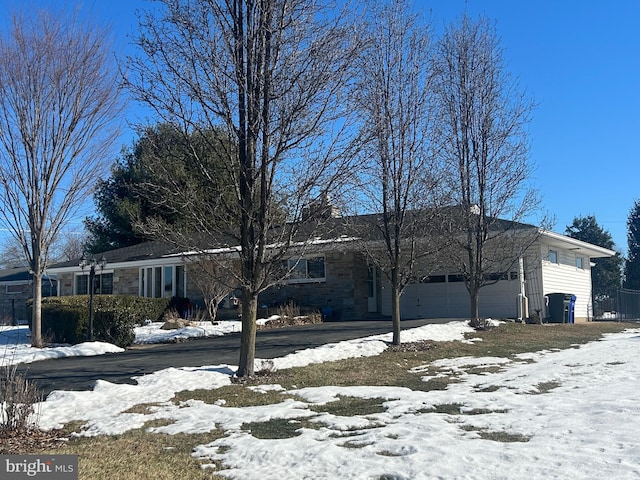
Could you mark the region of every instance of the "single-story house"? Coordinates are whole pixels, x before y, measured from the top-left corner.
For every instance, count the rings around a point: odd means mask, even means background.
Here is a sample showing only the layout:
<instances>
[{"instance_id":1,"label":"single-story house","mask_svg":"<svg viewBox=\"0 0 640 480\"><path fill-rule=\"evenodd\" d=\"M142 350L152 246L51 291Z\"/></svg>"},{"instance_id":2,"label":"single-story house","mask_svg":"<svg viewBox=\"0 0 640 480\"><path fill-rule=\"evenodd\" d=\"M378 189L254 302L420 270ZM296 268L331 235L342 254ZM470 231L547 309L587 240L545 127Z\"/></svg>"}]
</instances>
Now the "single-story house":
<instances>
[{"instance_id":1,"label":"single-story house","mask_svg":"<svg viewBox=\"0 0 640 480\"><path fill-rule=\"evenodd\" d=\"M33 290L33 276L26 268L14 268L0 271L0 325L14 324L23 324L27 322L27 315L26 304L28 300L32 298ZM57 281L54 275L44 275L42 281L42 296L53 296L57 295Z\"/></svg>"},{"instance_id":2,"label":"single-story house","mask_svg":"<svg viewBox=\"0 0 640 480\"><path fill-rule=\"evenodd\" d=\"M347 234L349 229L341 218L336 218L333 227L317 238L314 247L291 261L294 266L294 275L263 292L259 301L266 305L282 304L292 300L300 305L330 310L335 319L351 320L391 316L391 291L387 280L364 252L362 240ZM482 287L480 295L480 313L482 317L527 319L537 312L542 318L550 316L549 299L556 302L556 293L569 295L575 321L586 321L593 317L591 274L594 259L614 256L613 251L532 226L525 226L537 232L535 240L507 274L495 279L496 283ZM93 292L105 294L128 294L149 297L189 297L196 306L200 296L189 276L189 268L178 248L159 240L105 252L106 266L96 269ZM453 267L422 273L417 270L401 299L401 315L403 319L420 318L464 318L469 316L469 297L461 274ZM48 268L58 279L58 295L88 294L88 269L82 269L78 261L58 264ZM334 228L341 221L342 228Z\"/></svg>"}]
</instances>

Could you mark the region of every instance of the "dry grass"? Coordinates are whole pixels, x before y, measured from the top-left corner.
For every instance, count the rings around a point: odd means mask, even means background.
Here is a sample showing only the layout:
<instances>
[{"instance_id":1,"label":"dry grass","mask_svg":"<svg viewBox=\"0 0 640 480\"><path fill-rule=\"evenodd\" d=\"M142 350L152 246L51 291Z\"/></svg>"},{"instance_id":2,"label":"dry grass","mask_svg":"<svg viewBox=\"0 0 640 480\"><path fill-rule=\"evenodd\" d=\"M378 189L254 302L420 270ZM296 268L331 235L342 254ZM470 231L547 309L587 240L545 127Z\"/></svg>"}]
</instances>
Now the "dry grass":
<instances>
[{"instance_id":1,"label":"dry grass","mask_svg":"<svg viewBox=\"0 0 640 480\"><path fill-rule=\"evenodd\" d=\"M273 419L265 422L256 422L246 423L242 425L242 429L249 432L253 437L261 439L281 439L292 438L301 434L299 430L303 428L320 428L319 424L311 422L306 419Z\"/></svg>"},{"instance_id":2,"label":"dry grass","mask_svg":"<svg viewBox=\"0 0 640 480\"><path fill-rule=\"evenodd\" d=\"M381 398L362 398L356 397L340 396L336 401L321 405L311 407L310 409L313 411L339 416L362 416L371 415L377 413L381 413L385 411L383 404L386 400Z\"/></svg>"},{"instance_id":3,"label":"dry grass","mask_svg":"<svg viewBox=\"0 0 640 480\"><path fill-rule=\"evenodd\" d=\"M190 456L194 446L211 442L221 436L220 431L204 435L175 435L151 434L143 430L135 430L119 436L104 436L89 438L78 438L71 440L65 447L55 450L56 454L70 454L79 455L79 477L83 480L173 480L177 479L190 480L219 479L212 471L202 469L200 463Z\"/></svg>"},{"instance_id":4,"label":"dry grass","mask_svg":"<svg viewBox=\"0 0 640 480\"><path fill-rule=\"evenodd\" d=\"M376 357L360 358L320 364L278 372L246 383L227 386L216 390L202 390L177 393L174 402L196 399L212 403L223 399L227 407L240 407L278 403L294 396L273 391L262 393L247 388L253 384L278 383L286 389L332 385L343 386L374 385L407 387L416 390L443 389L456 378L452 377L425 382L420 378L425 374L409 373L411 368L427 364L438 359L462 356L492 356L507 357L524 352L568 348L600 338L603 333L621 331L630 326L620 323L595 323L567 325L538 325L508 324L498 328L473 334L483 340L472 344L457 342L434 342L429 344L429 348L391 349ZM218 431L203 435L179 435L171 436L147 432L142 428L116 437L76 438L55 452L80 455L80 478L87 480L180 479L184 480L217 479L216 473L201 469L199 462L190 456L194 446L209 443L225 434ZM283 420L246 424L244 428L260 438L291 438L303 427L316 428L307 420L301 419L296 421ZM337 415L366 415L382 411L381 400L343 397L337 401L317 407L322 411L330 411ZM471 428L482 438L503 442L524 442L528 438L506 432L490 432ZM441 405L436 411L460 416L460 405ZM538 385L541 394L559 386L554 384ZM343 446L357 448L363 446L355 441ZM50 447L28 453L52 451ZM139 411L144 412L147 406L141 406ZM431 410L420 413L425 414L435 413ZM486 412L469 412L475 415Z\"/></svg>"},{"instance_id":5,"label":"dry grass","mask_svg":"<svg viewBox=\"0 0 640 480\"><path fill-rule=\"evenodd\" d=\"M175 395L173 401L177 403L193 399L201 401L205 403L212 404L222 401L226 407L247 407L273 404L281 402L284 398L282 394L272 391L264 393L258 392L251 390L244 385L231 385L212 390L199 390L179 392ZM265 383L273 383L271 382L262 382Z\"/></svg>"}]
</instances>

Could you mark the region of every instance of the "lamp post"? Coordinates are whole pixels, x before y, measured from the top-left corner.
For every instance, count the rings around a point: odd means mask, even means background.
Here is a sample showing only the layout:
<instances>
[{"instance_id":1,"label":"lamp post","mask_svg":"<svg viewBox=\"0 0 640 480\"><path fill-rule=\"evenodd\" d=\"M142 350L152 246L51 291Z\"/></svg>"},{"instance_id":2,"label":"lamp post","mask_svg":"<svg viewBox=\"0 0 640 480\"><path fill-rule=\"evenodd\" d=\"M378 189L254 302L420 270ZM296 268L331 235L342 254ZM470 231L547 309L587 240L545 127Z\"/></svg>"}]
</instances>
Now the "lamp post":
<instances>
[{"instance_id":1,"label":"lamp post","mask_svg":"<svg viewBox=\"0 0 640 480\"><path fill-rule=\"evenodd\" d=\"M107 261L104 255L98 261L93 256L90 260L85 257L82 258L79 265L83 273L84 273L85 268L89 267L88 289L89 299L89 322L88 341L93 341L93 329L94 311L93 306L94 286L94 282L96 271L96 267L99 267L101 271L105 268Z\"/></svg>"}]
</instances>

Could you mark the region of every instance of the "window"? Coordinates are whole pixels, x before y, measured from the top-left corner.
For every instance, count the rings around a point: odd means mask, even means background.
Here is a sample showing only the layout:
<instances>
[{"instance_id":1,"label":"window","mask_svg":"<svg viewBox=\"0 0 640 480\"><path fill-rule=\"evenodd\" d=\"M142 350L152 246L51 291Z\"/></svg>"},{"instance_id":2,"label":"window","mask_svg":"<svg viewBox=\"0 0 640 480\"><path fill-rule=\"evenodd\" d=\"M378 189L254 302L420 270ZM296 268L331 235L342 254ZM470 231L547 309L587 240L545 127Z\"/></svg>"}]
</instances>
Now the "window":
<instances>
[{"instance_id":1,"label":"window","mask_svg":"<svg viewBox=\"0 0 640 480\"><path fill-rule=\"evenodd\" d=\"M145 268L140 270L140 277L141 281L140 290L141 296L146 297L153 297L153 291L152 287L153 269L151 268Z\"/></svg>"},{"instance_id":2,"label":"window","mask_svg":"<svg viewBox=\"0 0 640 480\"><path fill-rule=\"evenodd\" d=\"M175 266L175 295L178 297L185 297L185 275L183 266Z\"/></svg>"},{"instance_id":3,"label":"window","mask_svg":"<svg viewBox=\"0 0 640 480\"><path fill-rule=\"evenodd\" d=\"M140 269L139 278L139 291L141 296L151 298L169 298L174 296L185 297L185 271L183 266L169 266L147 267Z\"/></svg>"},{"instance_id":4,"label":"window","mask_svg":"<svg viewBox=\"0 0 640 480\"><path fill-rule=\"evenodd\" d=\"M99 286L98 293L103 294L113 294L113 273L106 273L98 276L99 282Z\"/></svg>"},{"instance_id":5,"label":"window","mask_svg":"<svg viewBox=\"0 0 640 480\"><path fill-rule=\"evenodd\" d=\"M485 281L492 282L496 282L500 280L505 279L505 276L501 273L487 273L482 275Z\"/></svg>"},{"instance_id":6,"label":"window","mask_svg":"<svg viewBox=\"0 0 640 480\"><path fill-rule=\"evenodd\" d=\"M558 264L558 252L554 250L549 250L548 256L548 260L551 264L552 263Z\"/></svg>"},{"instance_id":7,"label":"window","mask_svg":"<svg viewBox=\"0 0 640 480\"><path fill-rule=\"evenodd\" d=\"M462 274L451 274L449 275L448 276L448 281L449 283L453 283L464 282L465 280L464 275Z\"/></svg>"},{"instance_id":8,"label":"window","mask_svg":"<svg viewBox=\"0 0 640 480\"><path fill-rule=\"evenodd\" d=\"M93 294L113 294L113 273L101 273L94 276L93 289ZM89 293L89 274L76 275L76 294L81 295L85 295Z\"/></svg>"},{"instance_id":9,"label":"window","mask_svg":"<svg viewBox=\"0 0 640 480\"><path fill-rule=\"evenodd\" d=\"M518 272L502 272L500 273L494 273L484 274L483 277L485 281L493 282L511 280L518 280Z\"/></svg>"},{"instance_id":10,"label":"window","mask_svg":"<svg viewBox=\"0 0 640 480\"><path fill-rule=\"evenodd\" d=\"M84 295L88 294L88 275L79 275L77 276L76 277L76 294L79 295Z\"/></svg>"},{"instance_id":11,"label":"window","mask_svg":"<svg viewBox=\"0 0 640 480\"><path fill-rule=\"evenodd\" d=\"M324 257L312 257L314 258L292 259L288 260L288 268L290 272L289 277L289 282L320 281L324 281L326 277L325 266L325 261Z\"/></svg>"},{"instance_id":12,"label":"window","mask_svg":"<svg viewBox=\"0 0 640 480\"><path fill-rule=\"evenodd\" d=\"M584 269L583 258L584 257L576 256L576 267L579 269Z\"/></svg>"},{"instance_id":13,"label":"window","mask_svg":"<svg viewBox=\"0 0 640 480\"><path fill-rule=\"evenodd\" d=\"M421 283L445 283L446 281L446 275L431 275L424 277L421 279Z\"/></svg>"},{"instance_id":14,"label":"window","mask_svg":"<svg viewBox=\"0 0 640 480\"><path fill-rule=\"evenodd\" d=\"M24 288L24 284L7 284L6 287L6 293L9 294L19 294L23 293Z\"/></svg>"},{"instance_id":15,"label":"window","mask_svg":"<svg viewBox=\"0 0 640 480\"><path fill-rule=\"evenodd\" d=\"M163 297L169 297L173 296L173 287L174 283L173 272L173 266L165 266L163 275L164 279L163 284Z\"/></svg>"},{"instance_id":16,"label":"window","mask_svg":"<svg viewBox=\"0 0 640 480\"><path fill-rule=\"evenodd\" d=\"M162 298L162 267L155 267L153 275L153 298Z\"/></svg>"}]
</instances>

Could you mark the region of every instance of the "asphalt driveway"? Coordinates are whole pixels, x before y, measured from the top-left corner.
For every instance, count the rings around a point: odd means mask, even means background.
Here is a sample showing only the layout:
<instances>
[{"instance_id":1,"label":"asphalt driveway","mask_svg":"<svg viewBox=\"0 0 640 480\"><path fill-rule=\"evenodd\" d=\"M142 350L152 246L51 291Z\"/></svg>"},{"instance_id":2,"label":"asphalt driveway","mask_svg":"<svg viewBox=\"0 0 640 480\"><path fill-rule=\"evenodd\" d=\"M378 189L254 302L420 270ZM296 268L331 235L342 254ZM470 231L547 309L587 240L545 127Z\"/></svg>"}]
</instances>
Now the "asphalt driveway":
<instances>
[{"instance_id":1,"label":"asphalt driveway","mask_svg":"<svg viewBox=\"0 0 640 480\"><path fill-rule=\"evenodd\" d=\"M74 357L36 362L20 366L20 370L40 387L46 396L54 390L90 390L97 379L117 383L136 383L133 377L151 373L170 367L193 367L224 364L238 365L240 334L234 333L223 336L194 339L183 343L140 346L135 346L122 353L87 357ZM299 350L317 347L325 344L391 332L391 321L380 321L329 322L321 324L300 326L258 331L256 342L256 357L264 359L280 357ZM402 328L407 329L431 323L448 323L451 319L407 320L402 322Z\"/></svg>"}]
</instances>

